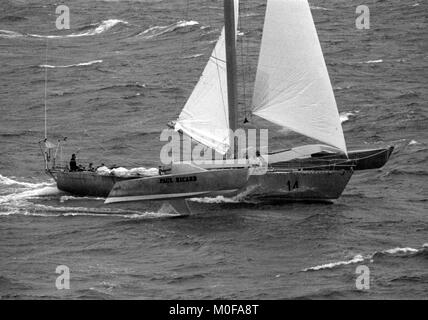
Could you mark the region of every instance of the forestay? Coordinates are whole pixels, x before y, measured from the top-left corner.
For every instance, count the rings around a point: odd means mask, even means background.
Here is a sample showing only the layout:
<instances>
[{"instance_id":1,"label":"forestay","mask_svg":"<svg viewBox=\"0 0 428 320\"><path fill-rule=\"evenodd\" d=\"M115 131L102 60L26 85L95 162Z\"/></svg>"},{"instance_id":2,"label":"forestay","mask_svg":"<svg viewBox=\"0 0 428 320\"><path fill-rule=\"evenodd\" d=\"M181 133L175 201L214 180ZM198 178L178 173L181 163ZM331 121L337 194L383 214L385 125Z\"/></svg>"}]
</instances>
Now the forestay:
<instances>
[{"instance_id":1,"label":"forestay","mask_svg":"<svg viewBox=\"0 0 428 320\"><path fill-rule=\"evenodd\" d=\"M222 154L226 153L230 147L227 79L225 39L225 31L223 27L220 37L204 70L200 79L184 107L175 125L175 130L181 131L195 140L213 149ZM235 22L237 31L239 15L239 1L235 0Z\"/></svg>"},{"instance_id":2,"label":"forestay","mask_svg":"<svg viewBox=\"0 0 428 320\"><path fill-rule=\"evenodd\" d=\"M327 144L338 148L346 153L346 144L333 91L308 2L304 0L268 0L263 36L253 98L253 113L271 122Z\"/></svg>"}]
</instances>

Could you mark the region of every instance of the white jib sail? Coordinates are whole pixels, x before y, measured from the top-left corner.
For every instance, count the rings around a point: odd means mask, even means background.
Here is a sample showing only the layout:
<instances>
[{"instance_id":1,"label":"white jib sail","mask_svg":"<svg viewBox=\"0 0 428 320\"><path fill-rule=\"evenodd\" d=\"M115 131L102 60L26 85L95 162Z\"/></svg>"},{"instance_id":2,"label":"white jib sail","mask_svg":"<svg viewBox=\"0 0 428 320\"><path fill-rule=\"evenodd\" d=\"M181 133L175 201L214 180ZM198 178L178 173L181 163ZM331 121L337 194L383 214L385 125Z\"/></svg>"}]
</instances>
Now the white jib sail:
<instances>
[{"instance_id":1,"label":"white jib sail","mask_svg":"<svg viewBox=\"0 0 428 320\"><path fill-rule=\"evenodd\" d=\"M223 28L219 39L203 72L201 77L184 107L175 125L175 130L181 131L195 140L215 150L221 154L225 154L228 150L230 146L230 142L227 83L226 55L225 42L225 30ZM235 0L235 22L237 31L239 15L239 1Z\"/></svg>"},{"instance_id":2,"label":"white jib sail","mask_svg":"<svg viewBox=\"0 0 428 320\"><path fill-rule=\"evenodd\" d=\"M253 98L253 113L271 122L311 138L318 140L347 152L345 140L333 91L314 23L307 0L268 0L263 36Z\"/></svg>"}]
</instances>

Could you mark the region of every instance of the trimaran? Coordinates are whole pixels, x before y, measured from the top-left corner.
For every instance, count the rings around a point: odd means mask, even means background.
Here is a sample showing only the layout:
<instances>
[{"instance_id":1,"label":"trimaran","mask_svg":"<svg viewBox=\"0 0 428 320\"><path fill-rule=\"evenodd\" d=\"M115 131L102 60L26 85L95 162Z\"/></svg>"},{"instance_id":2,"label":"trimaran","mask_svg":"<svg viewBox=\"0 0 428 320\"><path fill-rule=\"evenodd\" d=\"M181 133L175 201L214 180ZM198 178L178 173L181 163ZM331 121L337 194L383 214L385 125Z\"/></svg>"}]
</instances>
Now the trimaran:
<instances>
[{"instance_id":1,"label":"trimaran","mask_svg":"<svg viewBox=\"0 0 428 320\"><path fill-rule=\"evenodd\" d=\"M270 153L265 172L256 174L249 161L237 161L237 154L230 151L236 142L230 132L238 129L237 118L237 78L236 45L239 0L224 0L224 11L225 25L201 78L172 128L177 131L227 157L230 161L205 166L192 163L172 163L167 175L120 177L112 175L101 175L96 172L84 171L72 172L55 164L55 146L46 139L42 145L46 170L56 181L59 189L77 195L106 197L105 204L128 202L155 201L168 201L180 211L189 211L185 199L193 197L222 195L231 196L242 195L246 198L262 200L320 201L336 199L342 194L354 171L378 168L386 164L394 147L355 151L347 150L336 102L316 30L307 0L268 0L259 59L253 96L253 114L324 144L308 145Z\"/></svg>"}]
</instances>

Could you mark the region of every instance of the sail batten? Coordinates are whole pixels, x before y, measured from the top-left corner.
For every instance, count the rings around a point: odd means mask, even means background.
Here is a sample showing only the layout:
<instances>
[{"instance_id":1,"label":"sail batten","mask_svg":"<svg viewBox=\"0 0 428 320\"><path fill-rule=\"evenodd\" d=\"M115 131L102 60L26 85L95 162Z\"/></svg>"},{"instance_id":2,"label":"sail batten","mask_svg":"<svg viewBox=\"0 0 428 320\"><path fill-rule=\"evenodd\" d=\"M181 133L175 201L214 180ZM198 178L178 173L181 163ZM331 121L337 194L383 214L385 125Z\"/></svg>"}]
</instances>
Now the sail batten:
<instances>
[{"instance_id":1,"label":"sail batten","mask_svg":"<svg viewBox=\"0 0 428 320\"><path fill-rule=\"evenodd\" d=\"M261 48L253 98L253 113L273 123L338 148L346 153L346 145L333 91L315 27L307 0L268 0Z\"/></svg>"}]
</instances>

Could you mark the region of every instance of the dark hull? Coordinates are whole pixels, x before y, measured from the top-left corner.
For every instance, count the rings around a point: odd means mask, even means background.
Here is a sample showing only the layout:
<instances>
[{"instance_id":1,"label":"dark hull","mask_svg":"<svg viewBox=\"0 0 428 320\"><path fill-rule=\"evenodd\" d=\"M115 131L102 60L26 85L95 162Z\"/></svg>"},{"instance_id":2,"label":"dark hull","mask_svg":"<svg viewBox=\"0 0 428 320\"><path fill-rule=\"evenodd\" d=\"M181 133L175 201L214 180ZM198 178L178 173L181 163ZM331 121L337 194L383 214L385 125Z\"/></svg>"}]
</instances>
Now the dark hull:
<instances>
[{"instance_id":1,"label":"dark hull","mask_svg":"<svg viewBox=\"0 0 428 320\"><path fill-rule=\"evenodd\" d=\"M114 185L118 182L133 179L135 178L122 178L114 176L105 176L99 175L94 172L57 172L53 174L56 180L58 189L75 195L82 196L107 197Z\"/></svg>"},{"instance_id":2,"label":"dark hull","mask_svg":"<svg viewBox=\"0 0 428 320\"><path fill-rule=\"evenodd\" d=\"M382 149L377 149L354 151L349 151L348 158L342 154L313 154L310 158L290 160L291 161L277 162L270 165L274 168L280 168L284 169L293 168L301 168L304 170L344 170L342 169L365 170L380 168L386 164L390 157L395 147L391 147Z\"/></svg>"},{"instance_id":3,"label":"dark hull","mask_svg":"<svg viewBox=\"0 0 428 320\"><path fill-rule=\"evenodd\" d=\"M126 181L116 184L110 193L106 203L142 201L187 198L191 197L225 195L231 196L236 195L243 199L256 200L313 201L325 201L339 198L353 174L353 170L331 171L270 171L260 175L247 175L248 169L230 169L228 170L215 170L195 173L190 176L194 178L190 181L183 183L178 180L189 175L170 175L158 177L144 178L131 181ZM165 184L166 179L171 181Z\"/></svg>"},{"instance_id":4,"label":"dark hull","mask_svg":"<svg viewBox=\"0 0 428 320\"><path fill-rule=\"evenodd\" d=\"M242 188L247 184L248 176L248 169L227 169L225 170L211 170L182 174L176 174L142 178L133 180L120 182L115 185L110 193L106 203L128 202L173 199L179 199L202 196L206 196L228 194L232 194Z\"/></svg>"},{"instance_id":5,"label":"dark hull","mask_svg":"<svg viewBox=\"0 0 428 320\"><path fill-rule=\"evenodd\" d=\"M268 201L272 200L277 201L325 201L337 199L340 197L353 174L353 170L335 170L331 171L293 171L291 172L271 171L264 175L259 175L251 176L244 190L239 191L250 199L256 199L262 201Z\"/></svg>"}]
</instances>

